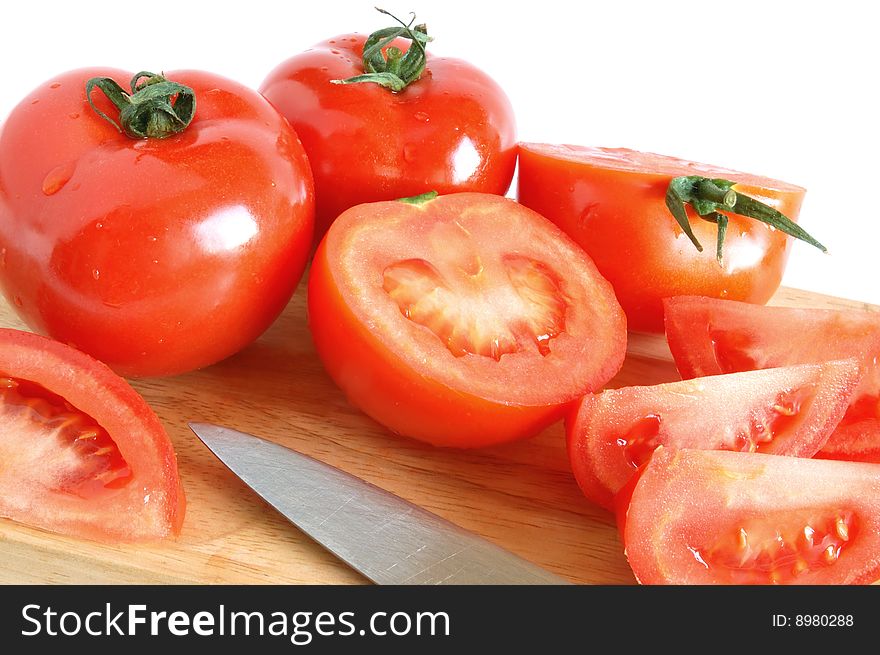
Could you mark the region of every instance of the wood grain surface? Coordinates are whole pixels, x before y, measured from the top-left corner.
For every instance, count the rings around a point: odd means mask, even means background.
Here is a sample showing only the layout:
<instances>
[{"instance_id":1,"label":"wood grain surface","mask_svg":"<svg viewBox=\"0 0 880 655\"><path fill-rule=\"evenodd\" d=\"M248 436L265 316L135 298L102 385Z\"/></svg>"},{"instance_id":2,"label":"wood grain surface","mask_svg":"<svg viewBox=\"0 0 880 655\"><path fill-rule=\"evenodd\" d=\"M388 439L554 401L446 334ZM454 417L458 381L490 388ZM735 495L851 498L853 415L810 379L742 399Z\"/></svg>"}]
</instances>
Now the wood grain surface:
<instances>
[{"instance_id":1,"label":"wood grain surface","mask_svg":"<svg viewBox=\"0 0 880 655\"><path fill-rule=\"evenodd\" d=\"M561 423L529 440L478 451L441 450L392 435L351 406L325 373L314 352L306 324L303 284L287 308L267 333L236 356L204 370L169 378L131 382L159 415L175 445L189 505L181 537L150 545L109 545L67 538L0 519L0 583L363 583L367 581L316 544L273 511L211 455L186 426L189 420L213 422L245 431L285 444L366 479L465 527L575 583L634 584L611 514L589 503L579 491L568 466ZM657 383L679 379L662 336L631 334L625 365L609 386ZM794 306L875 309L867 304L782 288L771 303ZM24 327L0 299L0 326Z\"/></svg>"}]
</instances>

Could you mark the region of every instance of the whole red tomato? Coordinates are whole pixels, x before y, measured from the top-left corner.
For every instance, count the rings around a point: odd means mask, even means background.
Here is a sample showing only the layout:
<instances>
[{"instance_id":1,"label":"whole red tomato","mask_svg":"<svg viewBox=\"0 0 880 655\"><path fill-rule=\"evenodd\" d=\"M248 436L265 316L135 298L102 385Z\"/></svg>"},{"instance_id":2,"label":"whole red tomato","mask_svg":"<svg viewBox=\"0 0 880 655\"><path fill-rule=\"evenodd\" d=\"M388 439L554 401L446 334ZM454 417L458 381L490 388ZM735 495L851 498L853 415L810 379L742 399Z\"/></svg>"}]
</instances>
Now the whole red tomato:
<instances>
[{"instance_id":1,"label":"whole red tomato","mask_svg":"<svg viewBox=\"0 0 880 655\"><path fill-rule=\"evenodd\" d=\"M292 124L303 142L313 168L316 193L316 238L320 238L339 213L357 204L413 196L432 190L443 194L467 190L504 195L511 182L516 160L515 120L511 104L501 88L487 75L464 60L440 57L424 52L425 26L409 28L413 41L397 38L386 45L379 34L395 35L390 28L373 34L370 38L379 47L372 58L365 57L365 35L347 34L326 40L282 63L270 73L259 89ZM410 76L404 72L400 83L410 81L398 91L399 82L378 77L392 88L370 81L343 84L333 83L362 75L367 70L393 69L395 60L414 67ZM405 37L408 31L397 28Z\"/></svg>"},{"instance_id":2,"label":"whole red tomato","mask_svg":"<svg viewBox=\"0 0 880 655\"><path fill-rule=\"evenodd\" d=\"M764 304L779 286L788 256L791 240L783 232L760 221L731 212L727 206L703 220L689 207L687 211L690 228L703 249L699 251L666 205L671 180L701 177L708 182L721 180L735 183L735 195L741 204L745 195L796 221L805 192L803 188L780 181L670 157L628 150L526 143L519 146L518 200L556 223L587 251L604 277L610 281L626 314L630 330L663 331L663 298L679 295L701 295ZM718 216L725 222L726 232L720 257L716 245L719 235Z\"/></svg>"},{"instance_id":3,"label":"whole red tomato","mask_svg":"<svg viewBox=\"0 0 880 655\"><path fill-rule=\"evenodd\" d=\"M169 73L166 78L143 73L133 81L157 103L170 102L182 114L196 109L190 124L145 101L126 117L108 100L107 91L125 106L126 98L106 77L124 84L132 75L118 70L94 69L67 72L38 87L13 110L0 134L0 286L7 299L31 328L87 352L126 376L169 375L208 365L231 355L260 335L285 307L302 274L311 244L314 218L313 186L308 161L295 133L263 97L236 83L210 73L191 71ZM86 84L92 77L103 81L87 95Z\"/></svg>"}]
</instances>

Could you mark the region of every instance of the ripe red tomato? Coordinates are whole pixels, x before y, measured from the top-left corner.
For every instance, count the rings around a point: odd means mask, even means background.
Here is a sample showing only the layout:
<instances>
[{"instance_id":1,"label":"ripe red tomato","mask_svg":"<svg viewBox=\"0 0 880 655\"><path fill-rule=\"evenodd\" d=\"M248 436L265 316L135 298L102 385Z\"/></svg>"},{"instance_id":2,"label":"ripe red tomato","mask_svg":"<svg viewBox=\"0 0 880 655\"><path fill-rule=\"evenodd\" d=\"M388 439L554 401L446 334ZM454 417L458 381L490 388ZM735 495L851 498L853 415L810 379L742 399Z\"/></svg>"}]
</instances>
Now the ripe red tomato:
<instances>
[{"instance_id":1,"label":"ripe red tomato","mask_svg":"<svg viewBox=\"0 0 880 655\"><path fill-rule=\"evenodd\" d=\"M659 448L643 472L634 488L626 515L624 535L626 554L637 580L645 584L868 584L880 578L880 510L876 501L880 490L880 464L829 461L755 453Z\"/></svg>"},{"instance_id":2,"label":"ripe red tomato","mask_svg":"<svg viewBox=\"0 0 880 655\"><path fill-rule=\"evenodd\" d=\"M0 329L0 422L3 426L0 450L0 516L52 531L104 541L128 541L151 540L179 533L184 516L185 500L179 479L174 449L156 415L133 389L105 365L76 350L41 336L11 329Z\"/></svg>"},{"instance_id":3,"label":"ripe red tomato","mask_svg":"<svg viewBox=\"0 0 880 655\"><path fill-rule=\"evenodd\" d=\"M313 230L313 190L308 161L295 134L265 99L239 84L206 72L185 71L169 73L167 78L193 88L196 100L195 117L184 131L165 138L129 138L95 112L86 100L86 80L108 76L122 82L132 76L116 70L90 69L65 73L38 87L13 110L0 133L0 286L10 303L31 328L90 353L124 375L140 376L173 374L208 365L236 352L265 331L287 303L302 273L310 250ZM113 118L121 112L96 88L90 93L96 107Z\"/></svg>"},{"instance_id":4,"label":"ripe red tomato","mask_svg":"<svg viewBox=\"0 0 880 655\"><path fill-rule=\"evenodd\" d=\"M519 146L518 200L556 223L588 252L603 275L612 283L632 330L659 332L663 329L662 298L675 295L703 295L764 304L778 288L788 256L790 241L785 234L753 219L726 213L729 221L720 264L715 249L718 225L698 218L689 207L690 227L705 250L698 252L664 203L668 187L673 177L698 175L710 178L722 178L736 182L735 190L773 207L792 220L796 220L805 189L779 181L669 157L623 149L611 149L527 143Z\"/></svg>"},{"instance_id":5,"label":"ripe red tomato","mask_svg":"<svg viewBox=\"0 0 880 655\"><path fill-rule=\"evenodd\" d=\"M698 297L678 297L665 300L667 340L679 371L684 378L854 357L861 362L863 377L840 424L817 456L880 462L880 317L880 313L854 310L829 310L758 306L745 303Z\"/></svg>"},{"instance_id":6,"label":"ripe red tomato","mask_svg":"<svg viewBox=\"0 0 880 655\"><path fill-rule=\"evenodd\" d=\"M354 405L395 432L443 446L476 447L527 437L561 417L570 402L607 382L621 366L626 348L625 318L610 288L581 249L544 218L508 199L488 194L461 193L418 203L386 202L356 206L341 215L328 232L314 257L309 280L309 321L316 349L329 373Z\"/></svg>"},{"instance_id":7,"label":"ripe red tomato","mask_svg":"<svg viewBox=\"0 0 880 655\"><path fill-rule=\"evenodd\" d=\"M515 121L512 106L501 88L487 75L464 60L426 55L426 68L419 78L397 93L371 82L341 85L330 82L364 74L362 59L366 37L358 34L345 34L322 42L280 64L268 76L259 89L288 120L300 136L313 167L317 202L316 240L320 238L332 222L341 212L357 204L412 196L432 190L445 194L467 190L505 195L512 179L516 158ZM400 37L389 45L408 52L410 42Z\"/></svg>"},{"instance_id":8,"label":"ripe red tomato","mask_svg":"<svg viewBox=\"0 0 880 655\"><path fill-rule=\"evenodd\" d=\"M569 454L574 475L587 498L608 509L614 507L614 497L658 447L730 450L805 457L812 457L824 444L844 414L861 375L857 360L839 361L721 375L653 386L637 386L605 391L597 395L586 395L566 423Z\"/></svg>"}]
</instances>

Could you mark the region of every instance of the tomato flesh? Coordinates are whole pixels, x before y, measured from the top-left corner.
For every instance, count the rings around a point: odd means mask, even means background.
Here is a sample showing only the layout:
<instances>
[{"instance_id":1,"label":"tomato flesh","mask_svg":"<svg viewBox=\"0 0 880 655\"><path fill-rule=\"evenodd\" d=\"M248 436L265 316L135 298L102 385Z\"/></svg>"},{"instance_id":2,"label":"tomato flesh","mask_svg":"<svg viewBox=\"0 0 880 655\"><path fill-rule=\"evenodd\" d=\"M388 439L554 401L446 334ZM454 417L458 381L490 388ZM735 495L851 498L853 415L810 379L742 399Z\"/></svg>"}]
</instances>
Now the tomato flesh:
<instances>
[{"instance_id":1,"label":"tomato flesh","mask_svg":"<svg viewBox=\"0 0 880 655\"><path fill-rule=\"evenodd\" d=\"M856 462L841 462L753 453L659 448L638 479L626 512L624 539L627 557L639 582L651 584L868 584L880 578L880 506L877 501L880 490L880 465Z\"/></svg>"},{"instance_id":2,"label":"tomato flesh","mask_svg":"<svg viewBox=\"0 0 880 655\"><path fill-rule=\"evenodd\" d=\"M837 429L818 456L830 458L880 462L880 313L855 310L828 310L757 306L733 301L688 296L667 299L665 303L667 339L680 374L686 378L853 357L859 360L863 370L862 379Z\"/></svg>"},{"instance_id":3,"label":"tomato flesh","mask_svg":"<svg viewBox=\"0 0 880 655\"><path fill-rule=\"evenodd\" d=\"M473 447L529 436L561 416L569 403L612 378L622 363L626 343L625 320L612 292L581 250L546 220L510 200L487 194L455 194L439 197L420 206L397 202L362 205L345 213L333 225L316 253L310 277L309 320L317 350L329 373L354 404L393 431L441 445Z\"/></svg>"},{"instance_id":4,"label":"tomato flesh","mask_svg":"<svg viewBox=\"0 0 880 655\"><path fill-rule=\"evenodd\" d=\"M826 442L843 415L860 379L859 363L855 359L712 376L648 387L626 387L584 397L566 423L569 453L574 474L587 498L609 509L613 506L615 496L661 444L667 448L696 448L812 457Z\"/></svg>"},{"instance_id":5,"label":"tomato flesh","mask_svg":"<svg viewBox=\"0 0 880 655\"><path fill-rule=\"evenodd\" d=\"M116 445L105 430L92 418L37 384L0 374L0 420L13 437L0 443L0 457L8 464L14 461L14 466L36 474L35 484L85 498L91 498L107 490L125 486L132 478L131 471Z\"/></svg>"},{"instance_id":6,"label":"tomato flesh","mask_svg":"<svg viewBox=\"0 0 880 655\"><path fill-rule=\"evenodd\" d=\"M743 300L754 303L765 303L779 286L788 256L790 241L785 234L755 220L731 214L721 263L716 258L717 225L702 219L688 209L692 229L703 246L702 252L695 248L666 207L665 194L672 177L697 175L735 181L736 190L766 203L796 221L805 192L803 188L777 180L661 155L624 149L530 143L519 144L518 200L553 221L587 251L604 277L608 279L626 313L630 330L661 332L663 328L662 298L686 294Z\"/></svg>"},{"instance_id":7,"label":"tomato flesh","mask_svg":"<svg viewBox=\"0 0 880 655\"><path fill-rule=\"evenodd\" d=\"M728 533L719 536L705 547L689 546L695 559L716 573L720 582L732 584L790 584L805 574L819 572L834 565L852 540L858 537L858 522L854 511L829 511L821 512L801 512L794 515L771 513L760 518L744 520L742 525Z\"/></svg>"}]
</instances>

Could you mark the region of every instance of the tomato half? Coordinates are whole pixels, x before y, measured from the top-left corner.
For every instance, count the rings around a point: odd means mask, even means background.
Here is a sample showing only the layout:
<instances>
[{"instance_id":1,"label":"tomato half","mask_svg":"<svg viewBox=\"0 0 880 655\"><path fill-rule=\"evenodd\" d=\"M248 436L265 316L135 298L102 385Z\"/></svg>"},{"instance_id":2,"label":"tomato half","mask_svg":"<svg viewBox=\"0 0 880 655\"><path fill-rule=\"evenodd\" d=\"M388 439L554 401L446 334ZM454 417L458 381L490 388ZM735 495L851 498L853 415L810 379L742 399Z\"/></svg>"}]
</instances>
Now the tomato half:
<instances>
[{"instance_id":1,"label":"tomato half","mask_svg":"<svg viewBox=\"0 0 880 655\"><path fill-rule=\"evenodd\" d=\"M880 464L829 461L754 453L682 449L675 451L661 448L655 453L636 484L626 516L624 535L626 555L637 579L644 584L868 584L880 577Z\"/></svg>"},{"instance_id":2,"label":"tomato half","mask_svg":"<svg viewBox=\"0 0 880 655\"><path fill-rule=\"evenodd\" d=\"M0 516L52 531L104 541L152 540L178 533L184 517L185 501L173 447L155 413L132 388L105 365L68 346L28 332L0 328L0 422L4 427L0 443Z\"/></svg>"},{"instance_id":3,"label":"tomato half","mask_svg":"<svg viewBox=\"0 0 880 655\"><path fill-rule=\"evenodd\" d=\"M441 446L476 447L530 436L561 417L572 400L600 387L620 369L626 349L625 318L610 288L581 249L547 220L507 198L486 194L463 193L444 196L415 205L399 201L360 205L344 213L332 226L315 255L309 278L309 321L316 348L329 374L357 407L393 431Z\"/></svg>"},{"instance_id":4,"label":"tomato half","mask_svg":"<svg viewBox=\"0 0 880 655\"><path fill-rule=\"evenodd\" d=\"M316 194L316 236L319 240L334 219L345 210L357 204L412 196L433 190L443 194L465 191L505 194L511 182L516 162L516 130L513 109L505 93L488 75L464 60L432 55L428 46L425 69L420 77L398 93L373 83L335 84L331 82L364 74L362 58L366 37L361 34L345 34L321 42L278 65L263 82L259 90L277 107L298 133L313 166ZM389 45L407 52L410 42L399 38Z\"/></svg>"},{"instance_id":5,"label":"tomato half","mask_svg":"<svg viewBox=\"0 0 880 655\"><path fill-rule=\"evenodd\" d=\"M880 462L880 313L855 310L829 310L755 306L751 304L698 297L676 297L665 301L667 339L680 374L685 378L853 357L860 361L864 375L839 426L818 456Z\"/></svg>"},{"instance_id":6,"label":"tomato half","mask_svg":"<svg viewBox=\"0 0 880 655\"><path fill-rule=\"evenodd\" d=\"M857 360L840 361L713 376L653 386L633 386L585 396L566 423L569 454L574 474L587 498L608 509L613 509L614 497L659 446L756 452L811 458L824 444L844 414L862 374Z\"/></svg>"},{"instance_id":7,"label":"tomato half","mask_svg":"<svg viewBox=\"0 0 880 655\"><path fill-rule=\"evenodd\" d=\"M90 69L64 73L38 87L14 109L0 132L0 287L10 304L32 329L82 349L126 376L169 375L205 366L231 355L259 336L279 314L293 293L311 250L314 205L312 180L305 152L285 120L256 92L217 75L194 71L170 72L166 78L191 87L196 97L195 117L184 131L166 138L131 139L98 115L86 100L86 81L96 77L110 77L125 85L131 74L116 70ZM96 107L112 118L121 114L99 89L90 93Z\"/></svg>"},{"instance_id":8,"label":"tomato half","mask_svg":"<svg viewBox=\"0 0 880 655\"><path fill-rule=\"evenodd\" d=\"M663 328L662 298L677 295L703 295L765 304L779 286L789 252L789 240L785 234L755 220L730 213L721 264L716 258L717 224L698 218L689 207L690 225L704 249L700 253L684 233L665 204L666 190L673 177L698 175L710 178L722 178L736 182L735 190L771 206L794 221L797 217L806 190L780 181L666 156L621 149L523 143L519 147L518 200L556 223L589 253L601 273L612 283L632 330L660 332Z\"/></svg>"}]
</instances>

